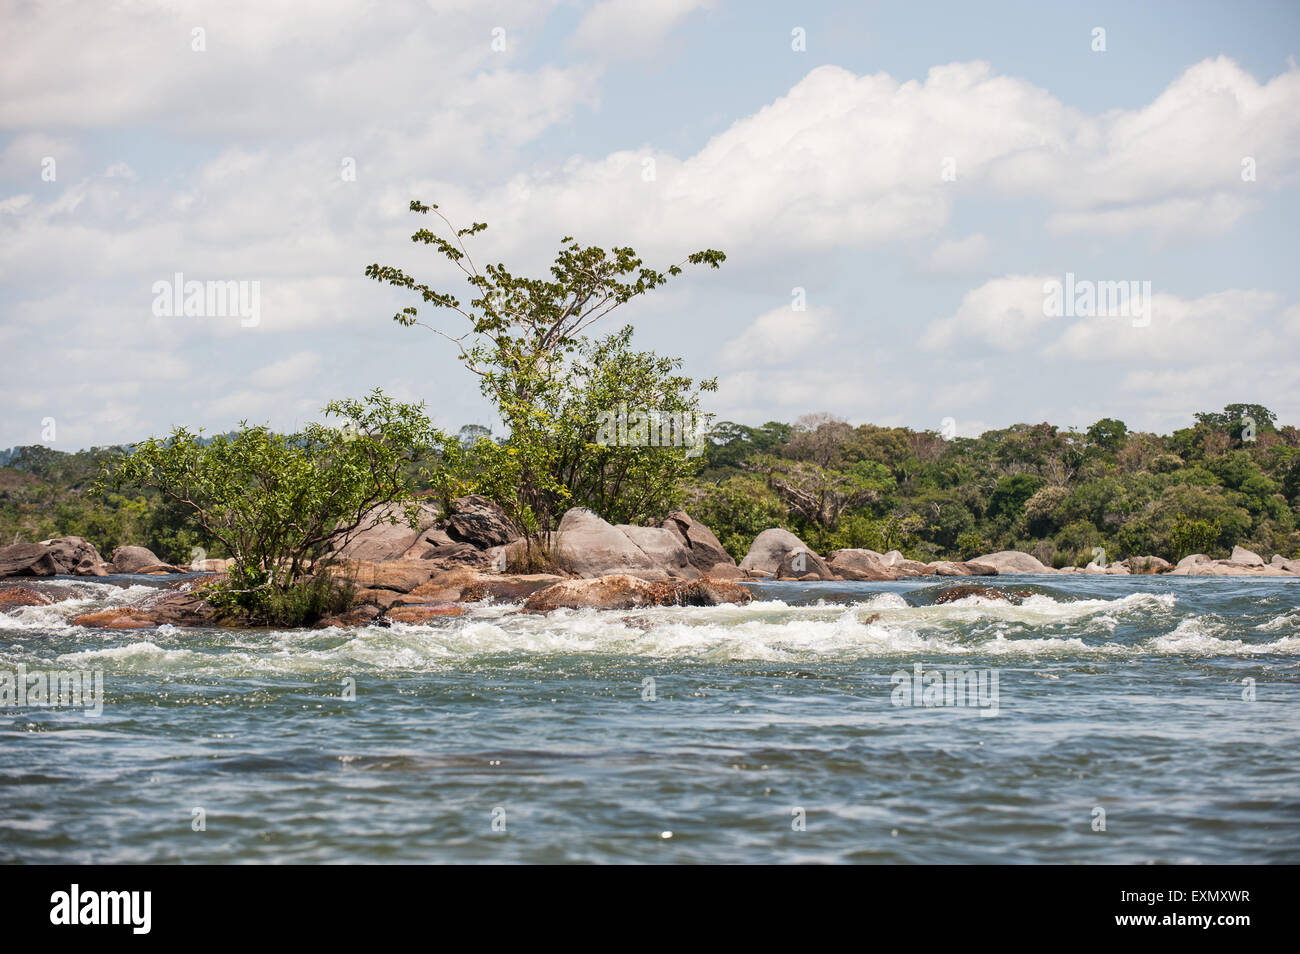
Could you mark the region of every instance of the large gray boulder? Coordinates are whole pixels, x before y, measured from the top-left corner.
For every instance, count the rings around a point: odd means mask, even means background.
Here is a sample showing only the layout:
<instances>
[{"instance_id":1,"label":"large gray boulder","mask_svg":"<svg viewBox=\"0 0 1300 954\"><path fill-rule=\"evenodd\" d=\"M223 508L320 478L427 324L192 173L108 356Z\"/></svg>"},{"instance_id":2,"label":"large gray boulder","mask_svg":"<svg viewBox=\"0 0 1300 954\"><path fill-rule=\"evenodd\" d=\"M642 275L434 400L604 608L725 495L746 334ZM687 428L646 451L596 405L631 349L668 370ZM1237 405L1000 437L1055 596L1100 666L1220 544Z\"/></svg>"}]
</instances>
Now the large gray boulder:
<instances>
[{"instance_id":1,"label":"large gray boulder","mask_svg":"<svg viewBox=\"0 0 1300 954\"><path fill-rule=\"evenodd\" d=\"M0 549L0 577L11 576L51 576L63 572L55 560L48 546L38 543L19 543Z\"/></svg>"},{"instance_id":2,"label":"large gray boulder","mask_svg":"<svg viewBox=\"0 0 1300 954\"><path fill-rule=\"evenodd\" d=\"M1257 567L1261 567L1265 565L1264 561L1259 555L1240 546L1234 546L1228 561L1246 566Z\"/></svg>"},{"instance_id":3,"label":"large gray boulder","mask_svg":"<svg viewBox=\"0 0 1300 954\"><path fill-rule=\"evenodd\" d=\"M735 561L723 547L717 537L708 527L692 518L685 511L674 511L664 520L662 527L674 533L679 539L688 552L690 564L703 573L706 573L719 564L735 567Z\"/></svg>"},{"instance_id":4,"label":"large gray boulder","mask_svg":"<svg viewBox=\"0 0 1300 954\"><path fill-rule=\"evenodd\" d=\"M596 578L561 581L536 592L525 601L524 609L529 612L544 613L563 608L578 609L627 610L658 606L714 606L726 603L747 604L753 597L745 587L730 581L703 579L687 581L652 582L628 574L616 574Z\"/></svg>"},{"instance_id":5,"label":"large gray boulder","mask_svg":"<svg viewBox=\"0 0 1300 954\"><path fill-rule=\"evenodd\" d=\"M419 504L416 527L412 528L407 519L404 504L380 505L368 511L362 518L361 528L351 536L344 545L335 549L334 556L349 560L379 562L402 559L420 540L423 535L437 525L442 515L440 506L430 501Z\"/></svg>"},{"instance_id":6,"label":"large gray boulder","mask_svg":"<svg viewBox=\"0 0 1300 954\"><path fill-rule=\"evenodd\" d=\"M1138 575L1161 574L1170 572L1173 568L1172 564L1162 558L1155 556L1132 556L1125 562L1131 573Z\"/></svg>"},{"instance_id":7,"label":"large gray boulder","mask_svg":"<svg viewBox=\"0 0 1300 954\"><path fill-rule=\"evenodd\" d=\"M74 536L68 536L42 541L42 545L48 547L54 560L61 568L61 572L67 574L101 576L106 575L105 562L94 546L83 538Z\"/></svg>"},{"instance_id":8,"label":"large gray boulder","mask_svg":"<svg viewBox=\"0 0 1300 954\"><path fill-rule=\"evenodd\" d=\"M553 558L560 568L584 578L591 578L612 574L626 574L650 581L663 581L671 578L667 569L659 565L624 531L610 524L587 508L574 508L565 513L554 536L552 547Z\"/></svg>"},{"instance_id":9,"label":"large gray boulder","mask_svg":"<svg viewBox=\"0 0 1300 954\"><path fill-rule=\"evenodd\" d=\"M180 573L185 571L164 562L148 548L137 546L122 546L114 550L108 569L115 573L124 574L141 574Z\"/></svg>"},{"instance_id":10,"label":"large gray boulder","mask_svg":"<svg viewBox=\"0 0 1300 954\"><path fill-rule=\"evenodd\" d=\"M1212 561L1206 554L1191 554L1179 560L1175 567L1171 572L1173 575L1194 575L1202 565L1209 565Z\"/></svg>"},{"instance_id":11,"label":"large gray boulder","mask_svg":"<svg viewBox=\"0 0 1300 954\"><path fill-rule=\"evenodd\" d=\"M1008 550L976 557L969 562L991 566L1000 574L1038 574L1055 572L1030 554Z\"/></svg>"},{"instance_id":12,"label":"large gray boulder","mask_svg":"<svg viewBox=\"0 0 1300 954\"><path fill-rule=\"evenodd\" d=\"M993 576L999 572L993 566L972 561L936 561L926 565L936 576Z\"/></svg>"},{"instance_id":13,"label":"large gray boulder","mask_svg":"<svg viewBox=\"0 0 1300 954\"><path fill-rule=\"evenodd\" d=\"M676 534L664 527L643 527L627 525L619 525L614 528L623 533L672 579L698 579L703 573L691 562L691 554Z\"/></svg>"},{"instance_id":14,"label":"large gray boulder","mask_svg":"<svg viewBox=\"0 0 1300 954\"><path fill-rule=\"evenodd\" d=\"M522 536L503 509L493 501L481 495L469 495L454 499L451 503L451 515L446 519L445 530L454 541L471 544L481 549L505 545Z\"/></svg>"},{"instance_id":15,"label":"large gray boulder","mask_svg":"<svg viewBox=\"0 0 1300 954\"><path fill-rule=\"evenodd\" d=\"M816 579L833 580L837 577L821 557L816 554L795 534L780 528L771 528L760 533L755 539L740 566L742 570L769 573L782 579L803 579L811 577Z\"/></svg>"},{"instance_id":16,"label":"large gray boulder","mask_svg":"<svg viewBox=\"0 0 1300 954\"><path fill-rule=\"evenodd\" d=\"M898 579L900 574L894 567L884 561L883 555L871 549L842 549L833 551L829 554L827 565L836 574L844 580L859 581L890 581Z\"/></svg>"}]
</instances>

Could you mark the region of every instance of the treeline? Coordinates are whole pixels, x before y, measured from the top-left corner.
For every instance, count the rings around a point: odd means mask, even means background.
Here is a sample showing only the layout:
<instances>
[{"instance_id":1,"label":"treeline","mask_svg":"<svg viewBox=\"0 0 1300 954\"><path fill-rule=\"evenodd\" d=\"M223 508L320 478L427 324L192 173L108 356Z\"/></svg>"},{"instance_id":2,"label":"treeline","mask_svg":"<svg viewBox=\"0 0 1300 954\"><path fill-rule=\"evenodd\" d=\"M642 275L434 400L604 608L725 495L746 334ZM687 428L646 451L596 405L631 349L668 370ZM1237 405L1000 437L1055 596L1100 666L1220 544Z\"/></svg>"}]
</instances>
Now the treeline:
<instances>
[{"instance_id":1,"label":"treeline","mask_svg":"<svg viewBox=\"0 0 1300 954\"><path fill-rule=\"evenodd\" d=\"M1122 421L1106 418L1081 431L1040 423L986 432L978 438L946 438L932 431L850 425L826 414L806 417L791 425L772 422L756 428L726 422L715 427L703 468L686 493L691 514L711 526L732 554L741 557L756 534L769 526L784 526L819 550L862 547L885 552L895 548L919 560L964 559L1002 549L1022 550L1052 566L1085 565L1104 551L1107 560L1152 554L1173 561L1195 551L1223 557L1237 543L1262 554L1300 555L1300 430L1277 426L1275 414L1257 404L1231 404L1221 412L1197 413L1194 425L1165 436L1131 431Z\"/></svg>"},{"instance_id":2,"label":"treeline","mask_svg":"<svg viewBox=\"0 0 1300 954\"><path fill-rule=\"evenodd\" d=\"M569 504L591 506L609 520L653 523L680 505L711 527L734 557L742 558L756 534L772 526L786 527L819 551L841 548L898 549L915 560L964 559L999 549L1020 549L1053 566L1082 565L1097 558L1099 547L1110 561L1148 553L1173 561L1196 551L1220 558L1238 544L1265 555L1300 557L1300 432L1257 404L1233 404L1221 411L1196 414L1194 425L1164 436L1130 431L1122 421L1104 418L1082 432L1043 424L1014 426L975 437L946 439L937 432L850 424L825 414L755 427L726 422L714 426L699 459L665 448L621 449L594 447L585 432L568 443L576 460L566 467L589 476L570 480ZM123 447L65 453L36 446L12 449L0 471L0 544L81 535L107 554L121 544L143 544L169 561L186 562L195 546L214 556L226 555L194 523L192 514L150 488L118 492L93 486L106 463L121 457ZM504 445L479 426L467 426L459 435L466 454L457 471L484 474L499 463L485 448ZM484 489L475 481L456 479L452 490ZM443 477L424 486L440 495Z\"/></svg>"}]
</instances>

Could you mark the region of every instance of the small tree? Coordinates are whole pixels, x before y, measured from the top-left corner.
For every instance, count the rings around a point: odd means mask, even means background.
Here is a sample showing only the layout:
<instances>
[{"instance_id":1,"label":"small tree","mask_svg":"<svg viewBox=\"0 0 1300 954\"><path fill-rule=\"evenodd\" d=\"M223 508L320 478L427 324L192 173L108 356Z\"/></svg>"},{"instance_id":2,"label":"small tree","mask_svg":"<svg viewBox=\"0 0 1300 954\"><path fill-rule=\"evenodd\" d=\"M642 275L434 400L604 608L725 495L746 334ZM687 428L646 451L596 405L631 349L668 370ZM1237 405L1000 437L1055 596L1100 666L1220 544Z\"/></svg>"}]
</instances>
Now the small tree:
<instances>
[{"instance_id":1,"label":"small tree","mask_svg":"<svg viewBox=\"0 0 1300 954\"><path fill-rule=\"evenodd\" d=\"M256 620L297 623L304 620L277 618L288 594L358 532L395 516L382 517L383 506L413 497L412 464L427 459L446 438L432 428L420 405L397 404L377 389L364 399L330 402L323 413L342 419L342 428L313 423L296 435L283 435L242 422L236 432L209 440L185 428L176 428L169 438L152 438L131 448L125 455L104 465L99 486L156 488L164 498L187 508L206 539L219 542L233 560L225 583L213 590L213 600L245 610ZM416 506L408 503L406 517L414 527Z\"/></svg>"},{"instance_id":2,"label":"small tree","mask_svg":"<svg viewBox=\"0 0 1300 954\"><path fill-rule=\"evenodd\" d=\"M552 528L560 506L573 496L553 447L558 430L556 393L568 384L567 358L584 344L583 332L615 309L667 282L689 263L719 267L726 255L716 250L696 251L663 273L646 267L632 248L583 246L570 237L563 238L547 279L516 276L500 264L477 267L463 240L488 228L484 222L458 229L435 206L412 200L409 209L421 215L435 214L448 235L422 228L411 236L413 242L430 246L461 271L474 292L467 304L449 292L438 290L395 267L372 263L364 272L372 279L415 292L426 305L455 312L466 322L457 334L420 321L418 307L409 305L393 317L400 325L425 327L453 343L466 366L479 377L483 394L493 402L509 433L496 456L494 498L508 509L529 537Z\"/></svg>"}]
</instances>

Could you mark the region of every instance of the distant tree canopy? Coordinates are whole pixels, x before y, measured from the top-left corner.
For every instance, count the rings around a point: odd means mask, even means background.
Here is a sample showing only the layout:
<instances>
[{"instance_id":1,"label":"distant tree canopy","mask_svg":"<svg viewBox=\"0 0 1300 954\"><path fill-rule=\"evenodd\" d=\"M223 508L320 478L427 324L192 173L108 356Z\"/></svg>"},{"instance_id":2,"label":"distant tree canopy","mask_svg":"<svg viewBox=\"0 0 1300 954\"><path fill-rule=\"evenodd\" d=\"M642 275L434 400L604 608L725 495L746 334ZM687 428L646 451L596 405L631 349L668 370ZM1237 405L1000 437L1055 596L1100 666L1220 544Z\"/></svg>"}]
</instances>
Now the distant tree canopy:
<instances>
[{"instance_id":1,"label":"distant tree canopy","mask_svg":"<svg viewBox=\"0 0 1300 954\"><path fill-rule=\"evenodd\" d=\"M548 505L558 514L569 506L588 505L612 521L654 523L680 505L711 527L732 554L741 558L758 532L773 526L787 527L820 551L844 547L895 548L916 559L963 559L997 549L1021 549L1057 566L1086 564L1102 546L1110 559L1149 554L1175 560L1195 551L1223 557L1237 543L1264 555L1300 556L1300 431L1259 405L1241 404L1195 415L1195 424L1164 436L1134 431L1108 417L1077 433L1042 423L1016 425L971 438L944 439L934 432L866 424L855 426L826 414L753 426L724 421L711 425L695 459L682 448L606 446L597 440L601 412L622 402L646 398L666 406L693 410L711 381L695 385L676 373L679 362L632 349L626 329L604 339L582 341L558 372L564 387L539 394L537 405L550 435L533 452L564 489ZM8 466L0 467L0 543L37 540L63 535L83 535L107 555L119 544L144 544L171 562L185 562L196 545L214 556L234 556L195 522L192 510L150 485L95 486L95 475L121 448L99 448L67 454L38 446L3 450ZM517 487L519 448L482 425L468 425L443 443L433 466L400 465L405 495L431 491L444 497L477 489L505 498ZM1240 429L1243 415L1257 425L1253 437Z\"/></svg>"},{"instance_id":2,"label":"distant tree canopy","mask_svg":"<svg viewBox=\"0 0 1300 954\"><path fill-rule=\"evenodd\" d=\"M1130 431L1123 421L1105 417L1078 433L1045 423L1016 425L971 438L944 440L934 432L847 423L827 415L808 415L791 426L773 422L757 429L725 421L714 426L704 469L686 495L691 514L710 525L734 556L742 556L756 532L770 525L785 526L821 550L844 547L897 548L918 559L965 558L998 549L1021 549L1057 566L1084 564L1094 559L1093 548L1102 546L1110 559L1149 554L1175 560L1195 551L1221 556L1237 543L1265 554L1300 555L1300 432L1293 426L1278 427L1276 415L1258 404L1230 404L1220 412L1196 413L1194 425L1165 436Z\"/></svg>"}]
</instances>

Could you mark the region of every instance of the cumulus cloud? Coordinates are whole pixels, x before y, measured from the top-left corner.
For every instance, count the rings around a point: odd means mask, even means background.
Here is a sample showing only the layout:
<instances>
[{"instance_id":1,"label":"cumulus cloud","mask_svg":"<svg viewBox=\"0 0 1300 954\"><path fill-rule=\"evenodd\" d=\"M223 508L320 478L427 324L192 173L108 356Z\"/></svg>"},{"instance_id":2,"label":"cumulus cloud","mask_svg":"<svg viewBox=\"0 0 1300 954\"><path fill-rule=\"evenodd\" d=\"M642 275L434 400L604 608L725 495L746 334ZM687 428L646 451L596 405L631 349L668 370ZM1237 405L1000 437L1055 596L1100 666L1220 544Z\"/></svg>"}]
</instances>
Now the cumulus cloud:
<instances>
[{"instance_id":1,"label":"cumulus cloud","mask_svg":"<svg viewBox=\"0 0 1300 954\"><path fill-rule=\"evenodd\" d=\"M824 354L833 346L832 335L833 328L831 315L827 309L809 309L796 311L788 305L774 309L759 316L739 335L726 343L721 354L721 362L731 368L790 364L809 355Z\"/></svg>"},{"instance_id":2,"label":"cumulus cloud","mask_svg":"<svg viewBox=\"0 0 1300 954\"><path fill-rule=\"evenodd\" d=\"M576 48L606 56L645 56L657 51L668 34L697 10L711 6L710 0L659 0L651 4L640 0L602 0L589 9L583 17L572 39L572 45Z\"/></svg>"},{"instance_id":3,"label":"cumulus cloud","mask_svg":"<svg viewBox=\"0 0 1300 954\"><path fill-rule=\"evenodd\" d=\"M643 141L612 140L586 152L570 150L566 125L599 105L602 80L629 53L661 42L708 4L683 0L655 6L610 0L590 6L551 62L539 38L557 3L430 0L363 17L345 0L300 5L248 0L190 6L139 0L130 4L7 4L0 46L0 128L12 134L0 156L0 261L8 304L0 334L15 356L0 397L33 408L104 401L103 413L85 416L85 441L132 439L138 432L93 433L93 427L156 426L196 405L213 414L253 408L280 379L276 402L292 413L329 362L302 357L336 347L374 361L365 373L418 384L436 378L421 366L395 367L406 355L370 357L398 300L360 274L370 261L392 262L459 291L458 276L409 241L411 197L440 202L460 223L490 222L478 248L519 271L544 270L562 233L596 244L632 244L657 266L706 245L729 252L720 286L786 268L806 275L835 253L865 254L909 242L935 275L971 275L1008 246L994 217L971 223L953 213L964 201L1015 202L1054 237L1087 234L1213 240L1295 183L1300 166L1300 73L1293 69L1262 82L1222 56L1193 65L1144 106L1089 115L1040 86L977 61L936 66L917 81L820 65L751 114L725 118L699 149L670 151L663 126L647 122ZM1214 348L1276 353L1287 322L1261 292L1225 292L1218 302L1159 289L1145 338L1044 318L1041 276L1017 273L975 287L948 313L901 291L879 307L900 313L896 329L938 314L919 340L937 362L950 341L1077 363L1201 360ZM914 372L884 382L834 351L836 325L830 309L794 313L787 306L719 331L703 361L725 372L719 398L733 414L828 407L850 417L898 415L910 396L933 400ZM197 280L258 280L262 289L260 326L152 318L150 284L178 273ZM57 354L72 339L105 348L101 362L79 353L58 388L47 382ZM895 340L872 355L905 364L915 340ZM847 322L853 278L843 277L835 304ZM58 181L41 182L38 162L58 157ZM104 128L122 131L130 150L102 138ZM496 26L506 30L505 52L491 49ZM67 23L77 22L78 47L69 55ZM91 395L89 380L110 388L111 399ZM1241 178L1245 157L1254 161L1255 181ZM195 28L204 29L205 51L192 49Z\"/></svg>"},{"instance_id":4,"label":"cumulus cloud","mask_svg":"<svg viewBox=\"0 0 1300 954\"><path fill-rule=\"evenodd\" d=\"M954 275L967 274L976 269L986 258L991 248L991 243L987 236L981 233L975 233L960 239L952 239L941 242L932 252L929 259L930 268L936 273Z\"/></svg>"}]
</instances>

